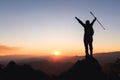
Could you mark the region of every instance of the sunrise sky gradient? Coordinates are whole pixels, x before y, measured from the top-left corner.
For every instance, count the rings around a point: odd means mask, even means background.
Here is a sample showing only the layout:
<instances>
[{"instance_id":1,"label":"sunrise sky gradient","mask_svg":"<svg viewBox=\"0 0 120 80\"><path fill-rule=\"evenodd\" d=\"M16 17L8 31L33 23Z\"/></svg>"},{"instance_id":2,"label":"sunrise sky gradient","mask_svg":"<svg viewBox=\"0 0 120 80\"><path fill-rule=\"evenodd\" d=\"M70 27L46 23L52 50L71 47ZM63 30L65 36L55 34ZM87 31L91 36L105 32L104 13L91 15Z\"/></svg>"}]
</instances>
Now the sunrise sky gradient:
<instances>
[{"instance_id":1,"label":"sunrise sky gradient","mask_svg":"<svg viewBox=\"0 0 120 80\"><path fill-rule=\"evenodd\" d=\"M89 12L92 11L97 17L99 21L103 24L106 29L107 30L103 30L100 25L96 22L95 21L94 28L95 33L94 36L94 43L93 41L94 49L94 53L103 52L120 51L120 4L120 0L0 0L0 55L10 55L14 54L15 55L26 54L31 55L29 54L40 55L49 55L57 51L64 55L84 55L84 47L83 40L84 30L82 26L76 21L74 17L78 16L77 17L84 21L88 19L91 21L94 19L90 14Z\"/></svg>"}]
</instances>

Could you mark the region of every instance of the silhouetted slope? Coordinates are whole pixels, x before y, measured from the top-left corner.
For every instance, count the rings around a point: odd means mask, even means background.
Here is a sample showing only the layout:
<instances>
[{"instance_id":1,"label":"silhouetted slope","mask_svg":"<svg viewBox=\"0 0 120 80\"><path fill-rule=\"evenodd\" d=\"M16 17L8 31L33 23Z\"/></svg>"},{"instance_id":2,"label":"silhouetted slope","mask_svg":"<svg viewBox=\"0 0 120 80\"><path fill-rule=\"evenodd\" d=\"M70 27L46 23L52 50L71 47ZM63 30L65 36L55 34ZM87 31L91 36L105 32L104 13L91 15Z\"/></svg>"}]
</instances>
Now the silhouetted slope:
<instances>
[{"instance_id":1,"label":"silhouetted slope","mask_svg":"<svg viewBox=\"0 0 120 80\"><path fill-rule=\"evenodd\" d=\"M47 75L43 72L39 70L38 72L38 70L34 70L31 66L27 65L18 65L14 62L12 60L9 64L8 62L8 65L4 68L0 70L0 80L49 80L49 79L48 75Z\"/></svg>"},{"instance_id":2,"label":"silhouetted slope","mask_svg":"<svg viewBox=\"0 0 120 80\"><path fill-rule=\"evenodd\" d=\"M62 80L105 80L105 76L100 65L96 59L92 57L87 57L89 58L79 61L78 61L74 64L72 68L62 74L57 78L55 79Z\"/></svg>"},{"instance_id":3,"label":"silhouetted slope","mask_svg":"<svg viewBox=\"0 0 120 80\"><path fill-rule=\"evenodd\" d=\"M108 80L120 80L120 59L119 58L113 63L109 64L109 67L107 67L107 71L106 72Z\"/></svg>"}]
</instances>

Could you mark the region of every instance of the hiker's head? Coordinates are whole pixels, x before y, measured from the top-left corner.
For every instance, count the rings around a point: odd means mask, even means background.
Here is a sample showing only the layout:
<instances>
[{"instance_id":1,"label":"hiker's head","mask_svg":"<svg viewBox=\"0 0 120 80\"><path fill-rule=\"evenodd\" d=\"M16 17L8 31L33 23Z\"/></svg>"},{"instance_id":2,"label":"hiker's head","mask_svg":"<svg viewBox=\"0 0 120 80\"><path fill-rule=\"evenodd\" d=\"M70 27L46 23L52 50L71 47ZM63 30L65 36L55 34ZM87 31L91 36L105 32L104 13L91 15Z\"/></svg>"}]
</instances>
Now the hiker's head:
<instances>
[{"instance_id":1,"label":"hiker's head","mask_svg":"<svg viewBox=\"0 0 120 80\"><path fill-rule=\"evenodd\" d=\"M90 21L88 20L86 20L86 24L90 24Z\"/></svg>"}]
</instances>

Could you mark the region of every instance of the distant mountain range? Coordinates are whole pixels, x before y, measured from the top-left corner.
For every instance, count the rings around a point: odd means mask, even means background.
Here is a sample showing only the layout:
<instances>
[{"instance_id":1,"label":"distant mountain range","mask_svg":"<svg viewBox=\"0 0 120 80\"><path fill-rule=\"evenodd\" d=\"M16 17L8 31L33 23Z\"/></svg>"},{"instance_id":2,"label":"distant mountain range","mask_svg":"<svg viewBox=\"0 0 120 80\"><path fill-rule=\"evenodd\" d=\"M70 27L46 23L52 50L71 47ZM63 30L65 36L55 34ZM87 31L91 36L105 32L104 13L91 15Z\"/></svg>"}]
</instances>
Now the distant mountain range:
<instances>
[{"instance_id":1,"label":"distant mountain range","mask_svg":"<svg viewBox=\"0 0 120 80\"><path fill-rule=\"evenodd\" d=\"M120 59L118 59L118 61L114 63L113 64L110 70L110 72L108 71L107 75L103 70L97 59L93 57L89 56L86 58L81 60L77 60L71 67L66 70L62 72L58 75L54 74L50 76L51 75L46 74L45 72L41 70L37 70L33 68L33 67L28 64L18 64L13 61L11 61L5 66L4 67L0 66L0 80L120 80L119 72L120 70L119 65L120 67ZM59 63L58 62L56 66L51 66L57 69L58 70L60 69L61 70L58 64L59 64ZM50 67L47 61L46 63L47 64L46 66L49 71L50 68L48 67ZM42 66L44 63L45 65L45 61L42 65L42 63L38 64ZM60 65L64 65L62 64L60 64ZM65 65L63 68L64 69Z\"/></svg>"},{"instance_id":2,"label":"distant mountain range","mask_svg":"<svg viewBox=\"0 0 120 80\"><path fill-rule=\"evenodd\" d=\"M58 57L56 56L45 56L39 57L41 56L36 57L24 55L9 55L7 56L0 56L0 62L1 64L5 64L5 65L10 61L15 61L16 63L23 64L30 64L33 68L44 71L45 72L51 75L54 74L58 75L63 72L67 70L73 65L74 65L76 61L84 59L84 56L68 56L70 57L66 56L59 56L59 59L58 60L54 60L54 57ZM115 60L118 58L120 58L120 51L116 51L118 52L101 53L98 53L94 54L94 57L98 60L101 65L104 65L108 63L112 63L116 61Z\"/></svg>"},{"instance_id":3,"label":"distant mountain range","mask_svg":"<svg viewBox=\"0 0 120 80\"><path fill-rule=\"evenodd\" d=\"M120 52L112 52L113 53L97 54L94 55L95 57L88 56L87 58L81 57L80 56L66 57L61 56L58 60L54 59L56 60L52 59L56 56L51 56L42 58L36 57L38 58L32 57L26 58L22 57L22 59L16 59L16 63L15 61L10 61L5 65L0 64L0 80L120 80L120 60ZM104 67L104 64L106 68L102 68ZM101 60L101 64L99 63ZM110 61L107 61L108 59ZM100 65L102 64L103 66ZM106 61L104 61L105 59ZM108 65L105 65L106 64Z\"/></svg>"}]
</instances>

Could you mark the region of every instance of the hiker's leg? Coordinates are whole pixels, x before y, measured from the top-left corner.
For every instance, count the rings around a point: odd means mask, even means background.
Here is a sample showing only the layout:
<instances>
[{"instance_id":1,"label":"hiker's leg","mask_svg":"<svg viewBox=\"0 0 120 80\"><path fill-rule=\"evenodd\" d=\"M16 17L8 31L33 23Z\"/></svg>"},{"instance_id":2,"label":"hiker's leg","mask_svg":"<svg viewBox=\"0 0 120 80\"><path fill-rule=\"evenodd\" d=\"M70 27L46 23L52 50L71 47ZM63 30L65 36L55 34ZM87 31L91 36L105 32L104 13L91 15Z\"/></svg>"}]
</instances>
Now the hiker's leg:
<instances>
[{"instance_id":1,"label":"hiker's leg","mask_svg":"<svg viewBox=\"0 0 120 80\"><path fill-rule=\"evenodd\" d=\"M88 42L84 41L85 50L86 56L90 55L88 53Z\"/></svg>"},{"instance_id":2,"label":"hiker's leg","mask_svg":"<svg viewBox=\"0 0 120 80\"><path fill-rule=\"evenodd\" d=\"M90 55L93 56L93 49L92 42L90 42L89 45L90 51Z\"/></svg>"}]
</instances>

